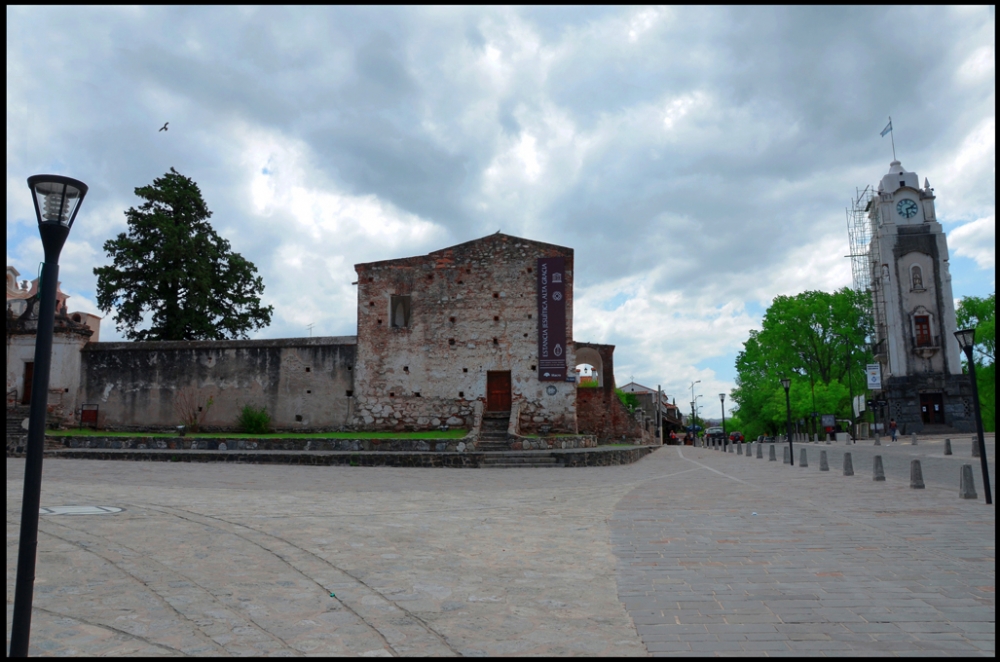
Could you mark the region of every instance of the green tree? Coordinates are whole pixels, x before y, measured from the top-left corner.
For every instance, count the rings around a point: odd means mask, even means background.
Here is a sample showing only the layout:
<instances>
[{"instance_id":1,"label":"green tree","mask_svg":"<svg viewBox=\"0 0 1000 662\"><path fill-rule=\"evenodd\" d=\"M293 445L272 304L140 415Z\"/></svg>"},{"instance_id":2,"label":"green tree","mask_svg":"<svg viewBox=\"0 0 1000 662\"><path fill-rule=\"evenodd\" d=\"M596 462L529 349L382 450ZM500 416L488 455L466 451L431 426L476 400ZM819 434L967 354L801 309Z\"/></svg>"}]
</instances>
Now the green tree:
<instances>
[{"instance_id":1,"label":"green tree","mask_svg":"<svg viewBox=\"0 0 1000 662\"><path fill-rule=\"evenodd\" d=\"M973 358L976 364L977 385L979 394L980 406L985 431L995 431L995 371L995 293L991 293L988 298L970 297L962 298L956 311L958 329L972 327L976 328ZM966 373L969 367L965 366ZM964 354L962 359L965 364Z\"/></svg>"},{"instance_id":2,"label":"green tree","mask_svg":"<svg viewBox=\"0 0 1000 662\"><path fill-rule=\"evenodd\" d=\"M764 315L761 330L752 330L736 360L737 376L732 398L736 402L739 419L750 434L782 434L786 425L786 409L784 392L779 380L786 377L792 380L790 392L793 420L810 417L811 412L834 413L842 417L850 416L849 380L856 395L864 392L864 365L872 360L867 341L873 330L865 296L846 287L833 293L809 291L793 296L777 296Z\"/></svg>"},{"instance_id":3,"label":"green tree","mask_svg":"<svg viewBox=\"0 0 1000 662\"><path fill-rule=\"evenodd\" d=\"M95 269L98 306L107 314L115 307L116 328L131 340L210 340L248 337L248 331L266 327L270 322L274 306L262 307L260 301L264 286L255 266L239 254L231 251L229 242L215 233L208 221L211 215L196 183L172 169L162 177L154 180L153 185L135 188L135 194L145 202L126 211L128 230L103 245L113 264ZM148 313L149 328L139 329Z\"/></svg>"}]
</instances>

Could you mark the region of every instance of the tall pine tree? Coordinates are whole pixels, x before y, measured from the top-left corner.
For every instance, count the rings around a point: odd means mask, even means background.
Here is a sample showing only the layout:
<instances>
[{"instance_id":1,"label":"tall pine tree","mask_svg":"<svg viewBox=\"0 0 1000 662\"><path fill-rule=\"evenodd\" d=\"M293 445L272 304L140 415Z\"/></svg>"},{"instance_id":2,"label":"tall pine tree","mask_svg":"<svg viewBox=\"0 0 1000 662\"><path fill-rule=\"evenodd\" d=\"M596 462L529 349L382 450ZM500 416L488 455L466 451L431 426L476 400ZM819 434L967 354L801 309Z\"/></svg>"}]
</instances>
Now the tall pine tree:
<instances>
[{"instance_id":1,"label":"tall pine tree","mask_svg":"<svg viewBox=\"0 0 1000 662\"><path fill-rule=\"evenodd\" d=\"M215 232L208 221L211 215L196 183L172 169L162 177L154 180L153 185L135 188L135 192L145 203L126 212L128 231L103 245L113 264L95 269L98 305L107 315L114 307L116 328L131 340L214 340L230 338L248 338L248 331L266 327L270 322L274 306L261 307L260 297L265 287L255 265L230 249L230 243ZM148 312L149 328L140 329Z\"/></svg>"}]
</instances>

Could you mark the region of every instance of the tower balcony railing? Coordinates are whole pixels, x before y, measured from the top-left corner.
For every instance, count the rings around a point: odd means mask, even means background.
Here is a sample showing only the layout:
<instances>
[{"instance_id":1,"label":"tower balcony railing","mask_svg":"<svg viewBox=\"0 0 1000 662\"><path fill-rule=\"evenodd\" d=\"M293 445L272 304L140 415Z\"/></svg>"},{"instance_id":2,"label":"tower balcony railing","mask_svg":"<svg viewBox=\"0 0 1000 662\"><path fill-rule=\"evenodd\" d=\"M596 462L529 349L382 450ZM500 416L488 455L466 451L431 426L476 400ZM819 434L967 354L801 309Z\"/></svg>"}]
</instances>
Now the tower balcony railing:
<instances>
[{"instance_id":1,"label":"tower balcony railing","mask_svg":"<svg viewBox=\"0 0 1000 662\"><path fill-rule=\"evenodd\" d=\"M911 337L911 348L913 352L926 358L938 351L941 347L940 336L936 335L925 335L927 336Z\"/></svg>"}]
</instances>

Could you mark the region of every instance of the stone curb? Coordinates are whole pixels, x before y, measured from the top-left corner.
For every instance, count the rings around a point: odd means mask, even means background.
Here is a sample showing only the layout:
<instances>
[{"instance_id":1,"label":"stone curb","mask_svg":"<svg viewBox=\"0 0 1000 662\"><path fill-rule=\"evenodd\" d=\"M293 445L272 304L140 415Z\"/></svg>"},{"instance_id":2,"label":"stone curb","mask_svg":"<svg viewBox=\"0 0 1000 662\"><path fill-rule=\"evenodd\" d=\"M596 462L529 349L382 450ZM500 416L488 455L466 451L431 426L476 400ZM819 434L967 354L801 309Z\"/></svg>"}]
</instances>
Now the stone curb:
<instances>
[{"instance_id":1,"label":"stone curb","mask_svg":"<svg viewBox=\"0 0 1000 662\"><path fill-rule=\"evenodd\" d=\"M322 466L374 466L474 468L484 467L486 458L531 458L554 457L557 467L611 466L634 463L660 447L642 446L633 448L577 449L542 451L480 452L471 451L461 452L335 451L240 451L178 450L146 449L142 450L84 449L45 450L44 457L52 458L178 462L202 462L317 465Z\"/></svg>"}]
</instances>

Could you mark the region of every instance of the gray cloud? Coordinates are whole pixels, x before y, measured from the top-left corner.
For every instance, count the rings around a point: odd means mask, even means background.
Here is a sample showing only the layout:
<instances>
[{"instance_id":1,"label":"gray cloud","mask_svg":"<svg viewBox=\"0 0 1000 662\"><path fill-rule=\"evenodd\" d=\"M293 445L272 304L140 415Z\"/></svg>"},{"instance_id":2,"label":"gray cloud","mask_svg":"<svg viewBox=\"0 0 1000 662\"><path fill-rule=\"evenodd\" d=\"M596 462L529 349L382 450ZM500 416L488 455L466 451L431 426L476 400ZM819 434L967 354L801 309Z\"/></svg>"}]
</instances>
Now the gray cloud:
<instances>
[{"instance_id":1,"label":"gray cloud","mask_svg":"<svg viewBox=\"0 0 1000 662\"><path fill-rule=\"evenodd\" d=\"M124 227L123 211L137 201L131 191L174 167L200 183L218 229L260 268L278 315L266 336L301 335L308 320L327 333L353 333L352 263L421 253L497 230L576 247L580 335L619 345L619 362L642 380L697 379L722 390L732 376L697 367L703 361L736 352L759 309L778 293L849 284L844 209L855 186L877 181L891 158L890 145L877 134L892 114L898 154L906 167L930 178L938 189L940 216L949 228L980 221L956 234L962 250L952 258L957 284L992 280L993 252L974 245L995 209L995 23L993 10L909 7L819 8L300 8L74 8L8 7L7 258L24 272L40 258L24 181L30 173L52 171L78 176L93 187L64 264L64 286L82 302L93 300L92 263L104 260L100 244Z\"/></svg>"}]
</instances>

